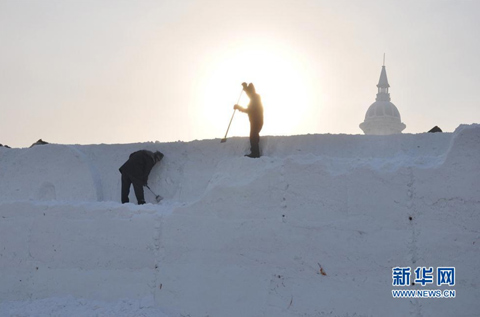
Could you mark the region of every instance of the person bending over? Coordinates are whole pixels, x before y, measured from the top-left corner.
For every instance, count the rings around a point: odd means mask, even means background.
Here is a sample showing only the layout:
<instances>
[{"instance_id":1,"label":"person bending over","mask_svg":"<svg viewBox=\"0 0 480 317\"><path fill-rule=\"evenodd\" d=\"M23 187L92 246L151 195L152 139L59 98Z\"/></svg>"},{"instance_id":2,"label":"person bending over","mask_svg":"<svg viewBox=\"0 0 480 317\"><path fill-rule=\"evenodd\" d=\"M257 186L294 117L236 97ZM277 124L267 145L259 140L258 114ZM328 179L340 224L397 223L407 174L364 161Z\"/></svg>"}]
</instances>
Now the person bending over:
<instances>
[{"instance_id":1,"label":"person bending over","mask_svg":"<svg viewBox=\"0 0 480 317\"><path fill-rule=\"evenodd\" d=\"M145 204L144 193L143 187L147 186L149 174L155 164L163 159L164 155L160 151L153 152L146 150L141 150L130 154L129 158L119 169L121 176L122 187L121 188L121 199L122 203L128 203L129 201L130 185L133 184L134 191L139 205Z\"/></svg>"}]
</instances>

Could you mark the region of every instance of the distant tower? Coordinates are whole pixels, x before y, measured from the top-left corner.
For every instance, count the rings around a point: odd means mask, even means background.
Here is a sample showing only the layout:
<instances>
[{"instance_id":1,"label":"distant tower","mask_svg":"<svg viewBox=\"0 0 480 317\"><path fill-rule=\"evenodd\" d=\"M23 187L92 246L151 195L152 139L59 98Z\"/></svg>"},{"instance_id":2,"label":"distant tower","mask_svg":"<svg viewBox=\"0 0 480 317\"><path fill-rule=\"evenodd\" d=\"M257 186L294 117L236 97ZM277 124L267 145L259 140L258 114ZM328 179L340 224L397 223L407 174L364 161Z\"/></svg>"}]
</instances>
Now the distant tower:
<instances>
[{"instance_id":1,"label":"distant tower","mask_svg":"<svg viewBox=\"0 0 480 317\"><path fill-rule=\"evenodd\" d=\"M376 96L376 100L368 109L365 116L365 120L358 126L363 130L366 135L382 135L399 134L406 128L405 124L401 122L401 117L399 112L395 105L390 102L390 95L388 91L389 87L390 87L387 78L385 66L383 64L378 86L378 92Z\"/></svg>"}]
</instances>

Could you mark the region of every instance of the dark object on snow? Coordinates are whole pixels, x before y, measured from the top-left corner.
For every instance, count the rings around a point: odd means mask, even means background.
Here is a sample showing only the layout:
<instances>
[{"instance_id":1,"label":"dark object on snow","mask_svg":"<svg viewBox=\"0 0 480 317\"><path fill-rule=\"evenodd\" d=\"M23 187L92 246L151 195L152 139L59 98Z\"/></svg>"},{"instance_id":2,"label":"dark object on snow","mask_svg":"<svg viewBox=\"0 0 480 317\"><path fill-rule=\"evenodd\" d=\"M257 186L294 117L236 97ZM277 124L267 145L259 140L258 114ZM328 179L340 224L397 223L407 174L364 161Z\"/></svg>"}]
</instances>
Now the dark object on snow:
<instances>
[{"instance_id":1,"label":"dark object on snow","mask_svg":"<svg viewBox=\"0 0 480 317\"><path fill-rule=\"evenodd\" d=\"M4 145L0 144L0 147L11 148L7 145Z\"/></svg>"},{"instance_id":2,"label":"dark object on snow","mask_svg":"<svg viewBox=\"0 0 480 317\"><path fill-rule=\"evenodd\" d=\"M430 130L427 132L429 133L444 132L437 126L434 127Z\"/></svg>"},{"instance_id":3,"label":"dark object on snow","mask_svg":"<svg viewBox=\"0 0 480 317\"><path fill-rule=\"evenodd\" d=\"M129 158L119 169L122 175L121 180L122 180L121 199L122 203L128 203L129 201L130 185L133 184L135 194L138 204L140 205L145 203L143 186L147 186L148 178L150 172L156 163L163 159L164 155L158 151L154 153L147 150L141 150L133 153L129 156Z\"/></svg>"},{"instance_id":4,"label":"dark object on snow","mask_svg":"<svg viewBox=\"0 0 480 317\"><path fill-rule=\"evenodd\" d=\"M238 105L234 105L234 109L235 109L248 114L250 123L250 134L251 154L245 155L252 158L256 158L260 157L260 151L259 146L260 138L259 134L262 129L263 125L263 107L260 95L257 94L254 85L251 83L247 85L246 82L242 83L243 89L246 93L249 98L250 98L250 102L247 108L244 108Z\"/></svg>"},{"instance_id":5,"label":"dark object on snow","mask_svg":"<svg viewBox=\"0 0 480 317\"><path fill-rule=\"evenodd\" d=\"M30 148L34 146L39 145L49 144L49 143L44 141L41 139L40 139L34 143L30 146Z\"/></svg>"}]
</instances>

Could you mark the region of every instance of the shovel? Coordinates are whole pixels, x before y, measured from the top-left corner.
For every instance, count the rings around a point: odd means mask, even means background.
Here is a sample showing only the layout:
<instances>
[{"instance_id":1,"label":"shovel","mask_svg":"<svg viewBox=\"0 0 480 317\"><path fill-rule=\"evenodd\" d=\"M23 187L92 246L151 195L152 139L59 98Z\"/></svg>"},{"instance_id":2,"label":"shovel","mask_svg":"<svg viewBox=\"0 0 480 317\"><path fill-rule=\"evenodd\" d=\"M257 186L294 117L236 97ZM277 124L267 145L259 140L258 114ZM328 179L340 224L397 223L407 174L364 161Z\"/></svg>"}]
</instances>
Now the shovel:
<instances>
[{"instance_id":1,"label":"shovel","mask_svg":"<svg viewBox=\"0 0 480 317\"><path fill-rule=\"evenodd\" d=\"M236 108L233 113L230 121L224 138L222 140L221 138L221 143L225 143L227 140L227 135L231 124L236 111ZM240 102L240 99L242 95L243 91L243 88L240 94L238 99L237 104Z\"/></svg>"},{"instance_id":2,"label":"shovel","mask_svg":"<svg viewBox=\"0 0 480 317\"><path fill-rule=\"evenodd\" d=\"M146 185L146 186L155 197L157 203L159 203L162 199L163 201L163 197L154 193L148 185Z\"/></svg>"}]
</instances>

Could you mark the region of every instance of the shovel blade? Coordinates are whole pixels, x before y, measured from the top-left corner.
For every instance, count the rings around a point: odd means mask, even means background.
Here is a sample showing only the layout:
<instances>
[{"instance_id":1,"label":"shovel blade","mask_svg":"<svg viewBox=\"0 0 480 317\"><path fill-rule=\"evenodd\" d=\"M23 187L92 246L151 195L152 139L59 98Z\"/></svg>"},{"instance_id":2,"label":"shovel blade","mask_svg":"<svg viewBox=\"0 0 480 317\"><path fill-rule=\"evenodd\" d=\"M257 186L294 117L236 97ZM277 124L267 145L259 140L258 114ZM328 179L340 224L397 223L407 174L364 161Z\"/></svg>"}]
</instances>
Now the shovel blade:
<instances>
[{"instance_id":1,"label":"shovel blade","mask_svg":"<svg viewBox=\"0 0 480 317\"><path fill-rule=\"evenodd\" d=\"M221 139L221 143L225 143L227 140L228 139L225 138Z\"/></svg>"}]
</instances>

